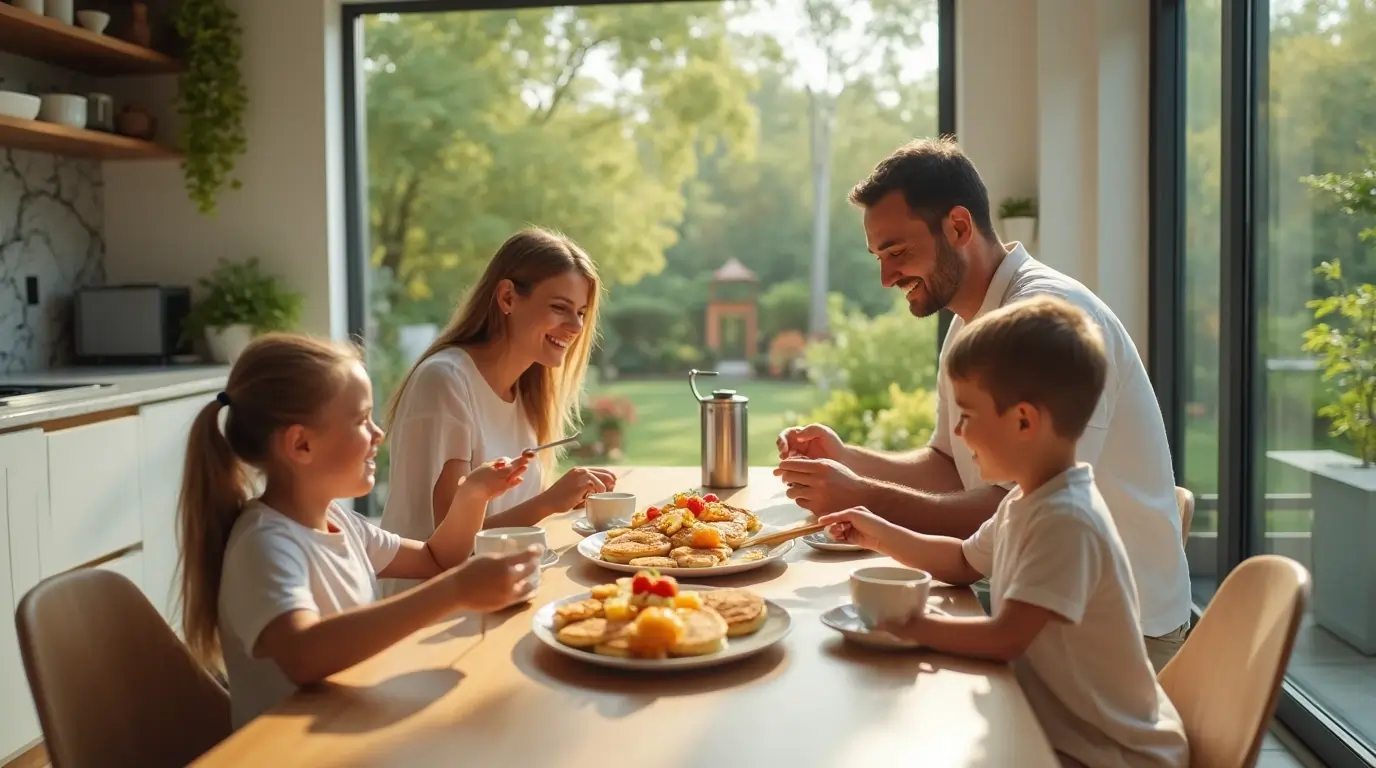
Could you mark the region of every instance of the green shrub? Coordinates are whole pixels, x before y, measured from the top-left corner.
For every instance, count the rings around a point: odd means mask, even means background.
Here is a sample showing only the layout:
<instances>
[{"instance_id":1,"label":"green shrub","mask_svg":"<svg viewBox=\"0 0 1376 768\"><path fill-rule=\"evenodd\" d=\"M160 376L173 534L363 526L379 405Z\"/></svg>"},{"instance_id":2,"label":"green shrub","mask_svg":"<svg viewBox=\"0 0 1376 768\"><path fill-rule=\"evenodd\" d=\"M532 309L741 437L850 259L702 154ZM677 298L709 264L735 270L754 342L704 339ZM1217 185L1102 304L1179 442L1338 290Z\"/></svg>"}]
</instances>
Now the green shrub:
<instances>
[{"instance_id":1,"label":"green shrub","mask_svg":"<svg viewBox=\"0 0 1376 768\"><path fill-rule=\"evenodd\" d=\"M913 319L901 297L888 313L871 318L858 311L846 311L833 302L831 316L832 339L824 342L814 342L807 347L806 360L810 377L825 390L851 390L859 400L887 405L890 384L897 384L902 391L931 390L935 383L937 364L937 342L934 321Z\"/></svg>"},{"instance_id":2,"label":"green shrub","mask_svg":"<svg viewBox=\"0 0 1376 768\"><path fill-rule=\"evenodd\" d=\"M759 314L761 338L766 344L777 335L786 331L804 331L808 329L810 306L810 289L807 283L799 279L775 284L759 298Z\"/></svg>"},{"instance_id":3,"label":"green shrub","mask_svg":"<svg viewBox=\"0 0 1376 768\"><path fill-rule=\"evenodd\" d=\"M926 444L935 428L936 414L936 397L933 392L922 389L906 392L893 385L889 390L890 407L876 412L872 415L864 444L869 448L893 451L910 450Z\"/></svg>"}]
</instances>

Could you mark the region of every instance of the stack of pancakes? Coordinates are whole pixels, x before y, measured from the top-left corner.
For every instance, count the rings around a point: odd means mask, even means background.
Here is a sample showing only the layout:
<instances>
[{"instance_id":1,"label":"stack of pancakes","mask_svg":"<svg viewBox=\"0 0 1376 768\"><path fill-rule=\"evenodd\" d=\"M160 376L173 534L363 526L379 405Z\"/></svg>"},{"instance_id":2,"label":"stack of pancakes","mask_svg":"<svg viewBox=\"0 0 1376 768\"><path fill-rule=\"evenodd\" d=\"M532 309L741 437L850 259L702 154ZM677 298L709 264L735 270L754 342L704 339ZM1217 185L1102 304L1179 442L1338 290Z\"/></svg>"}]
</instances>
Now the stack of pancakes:
<instances>
[{"instance_id":1,"label":"stack of pancakes","mask_svg":"<svg viewBox=\"0 0 1376 768\"><path fill-rule=\"evenodd\" d=\"M675 609L684 625L684 631L679 640L662 654L652 655L648 658L668 656L682 657L703 656L722 651L727 647L728 638L746 636L757 632L767 621L767 605L760 596L742 589L722 589L700 593L704 607L700 609L683 608ZM635 621L609 621L601 615L601 601L590 598L560 606L555 615L556 638L565 645L599 654L629 658L646 656L634 650Z\"/></svg>"}]
</instances>

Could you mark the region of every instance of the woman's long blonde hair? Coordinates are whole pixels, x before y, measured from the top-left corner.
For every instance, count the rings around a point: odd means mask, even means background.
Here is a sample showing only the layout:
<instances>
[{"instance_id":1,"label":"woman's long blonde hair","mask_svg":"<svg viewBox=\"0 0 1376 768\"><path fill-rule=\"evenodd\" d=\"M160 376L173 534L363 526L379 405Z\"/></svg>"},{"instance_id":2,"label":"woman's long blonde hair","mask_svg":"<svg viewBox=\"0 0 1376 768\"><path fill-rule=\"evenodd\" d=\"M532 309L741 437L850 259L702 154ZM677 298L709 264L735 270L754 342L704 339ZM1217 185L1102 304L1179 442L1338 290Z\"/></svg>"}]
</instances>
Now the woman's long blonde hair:
<instances>
[{"instance_id":1,"label":"woman's long blonde hair","mask_svg":"<svg viewBox=\"0 0 1376 768\"><path fill-rule=\"evenodd\" d=\"M579 427L579 397L597 332L600 281L591 258L571 239L550 230L531 227L514 234L497 250L477 284L469 291L442 332L412 366L386 405L383 428L392 428L403 395L420 363L445 348L481 344L504 337L507 318L498 306L497 293L502 280L510 280L519 294L526 297L539 282L574 271L589 281L591 288L583 329L566 351L563 365L556 370L537 363L520 375L517 387L524 413L533 427L538 444L562 438L565 431ZM558 456L551 450L540 457L547 484Z\"/></svg>"},{"instance_id":2,"label":"woman's long blonde hair","mask_svg":"<svg viewBox=\"0 0 1376 768\"><path fill-rule=\"evenodd\" d=\"M222 659L218 625L219 594L225 552L232 529L250 495L250 468L263 469L270 457L272 436L293 424L313 424L321 409L339 393L347 380L347 365L362 360L358 349L349 345L291 334L271 334L254 340L234 363L224 391L200 410L190 429L179 506L181 616L185 638L195 657L208 667L219 669ZM227 408L222 432L219 416Z\"/></svg>"}]
</instances>

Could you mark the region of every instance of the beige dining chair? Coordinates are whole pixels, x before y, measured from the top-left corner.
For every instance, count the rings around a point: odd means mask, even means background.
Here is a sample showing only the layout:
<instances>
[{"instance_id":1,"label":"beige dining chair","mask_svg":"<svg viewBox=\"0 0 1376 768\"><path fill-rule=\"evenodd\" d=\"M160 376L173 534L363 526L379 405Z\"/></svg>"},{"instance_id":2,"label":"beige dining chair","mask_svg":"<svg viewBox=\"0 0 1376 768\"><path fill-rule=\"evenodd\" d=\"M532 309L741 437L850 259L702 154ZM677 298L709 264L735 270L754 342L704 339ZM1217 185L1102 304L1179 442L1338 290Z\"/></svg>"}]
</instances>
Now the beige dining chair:
<instances>
[{"instance_id":1,"label":"beige dining chair","mask_svg":"<svg viewBox=\"0 0 1376 768\"><path fill-rule=\"evenodd\" d=\"M1254 766L1268 725L1274 713L1277 696L1310 591L1310 575L1304 567L1292 560L1278 555L1260 555L1246 559L1226 577L1176 656L1162 669L1157 678L1181 716L1190 745L1190 764L1201 766Z\"/></svg>"},{"instance_id":2,"label":"beige dining chair","mask_svg":"<svg viewBox=\"0 0 1376 768\"><path fill-rule=\"evenodd\" d=\"M21 653L53 767L58 768L78 766L184 766L232 733L229 694L205 671L137 587L122 575L100 569L85 569L52 577L35 586L20 602L16 615Z\"/></svg>"},{"instance_id":3,"label":"beige dining chair","mask_svg":"<svg viewBox=\"0 0 1376 768\"><path fill-rule=\"evenodd\" d=\"M1184 487L1175 487L1176 499L1182 524L1182 545L1187 546L1190 530L1195 509L1195 497L1193 493Z\"/></svg>"}]
</instances>

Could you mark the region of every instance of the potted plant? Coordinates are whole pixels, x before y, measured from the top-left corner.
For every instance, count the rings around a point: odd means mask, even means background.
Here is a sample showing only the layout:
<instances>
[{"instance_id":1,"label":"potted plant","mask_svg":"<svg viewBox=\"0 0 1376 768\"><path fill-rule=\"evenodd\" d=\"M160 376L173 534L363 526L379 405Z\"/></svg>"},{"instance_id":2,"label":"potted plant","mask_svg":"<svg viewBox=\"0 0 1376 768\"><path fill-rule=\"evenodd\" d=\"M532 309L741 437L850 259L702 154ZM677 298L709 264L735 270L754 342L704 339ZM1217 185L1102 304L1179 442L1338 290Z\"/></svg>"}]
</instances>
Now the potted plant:
<instances>
[{"instance_id":1,"label":"potted plant","mask_svg":"<svg viewBox=\"0 0 1376 768\"><path fill-rule=\"evenodd\" d=\"M1029 247L1035 242L1037 235L1038 207L1035 199L1030 197L1011 197L1003 200L1000 205L999 214L1004 235L1007 240L1020 242Z\"/></svg>"},{"instance_id":2,"label":"potted plant","mask_svg":"<svg viewBox=\"0 0 1376 768\"><path fill-rule=\"evenodd\" d=\"M270 331L289 330L299 322L303 301L302 294L285 289L278 278L262 272L256 257L240 262L222 260L209 276L199 281L203 293L188 318L187 332L194 335L204 334L213 360L223 364L232 363L256 334Z\"/></svg>"},{"instance_id":3,"label":"potted plant","mask_svg":"<svg viewBox=\"0 0 1376 768\"><path fill-rule=\"evenodd\" d=\"M1322 263L1315 271L1331 289L1328 294L1307 303L1314 312L1314 325L1304 332L1304 350L1317 355L1328 396L1316 413L1329 422L1331 435L1344 439L1352 453L1327 450L1272 451L1268 454L1272 459L1306 471L1310 476L1313 513L1310 560L1313 573L1312 611L1315 621L1365 655L1376 655L1376 604L1358 597L1376 593L1376 563L1369 556L1370 542L1376 538L1376 401L1376 285L1351 283L1345 277L1339 260ZM1303 178L1311 189L1337 202L1343 213L1370 222L1376 215L1376 153L1368 149L1368 168L1349 174L1331 174ZM1376 242L1376 226L1359 231L1360 242L1368 246Z\"/></svg>"},{"instance_id":4,"label":"potted plant","mask_svg":"<svg viewBox=\"0 0 1376 768\"><path fill-rule=\"evenodd\" d=\"M624 433L626 425L634 423L637 414L633 401L623 396L603 396L592 400L592 410L598 425L599 436L608 455L618 454L624 449Z\"/></svg>"},{"instance_id":5,"label":"potted plant","mask_svg":"<svg viewBox=\"0 0 1376 768\"><path fill-rule=\"evenodd\" d=\"M242 55L242 31L237 13L226 0L180 0L174 20L176 32L185 42L186 68L178 79L176 107L183 120L181 142L184 155L182 166L188 195L202 213L213 214L216 209L218 194L226 186L237 190L241 183L234 176L235 167L246 146L244 118L248 97L240 66Z\"/></svg>"}]
</instances>

